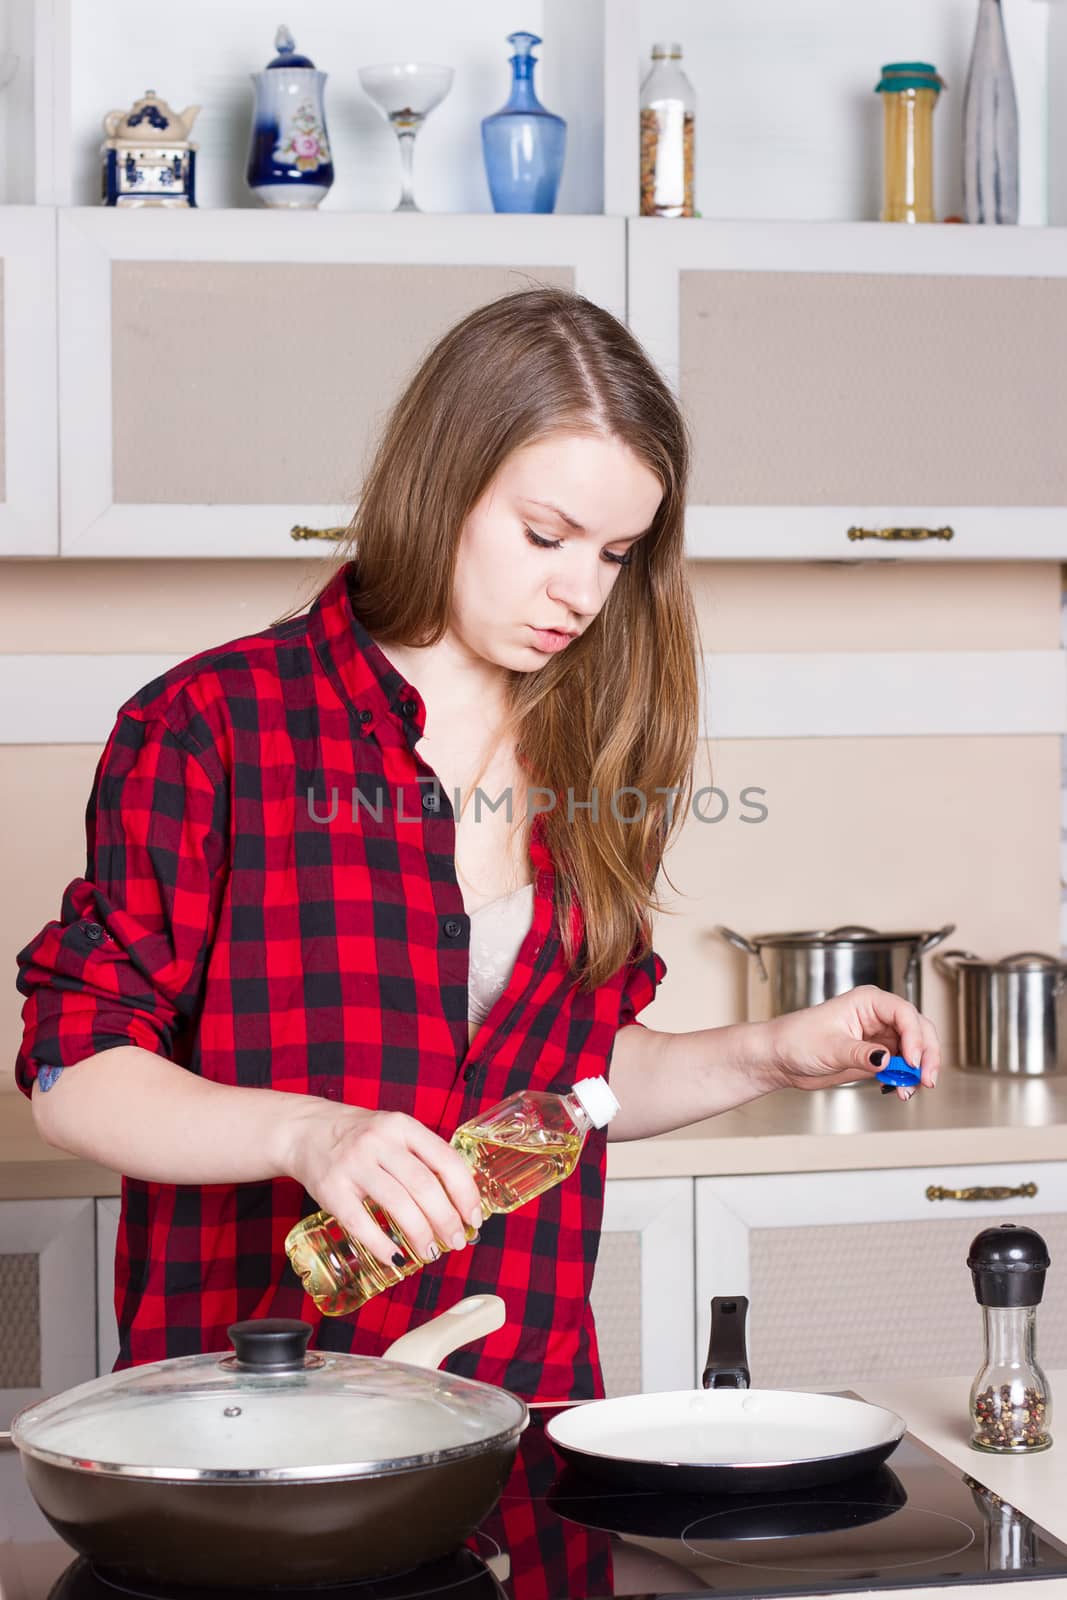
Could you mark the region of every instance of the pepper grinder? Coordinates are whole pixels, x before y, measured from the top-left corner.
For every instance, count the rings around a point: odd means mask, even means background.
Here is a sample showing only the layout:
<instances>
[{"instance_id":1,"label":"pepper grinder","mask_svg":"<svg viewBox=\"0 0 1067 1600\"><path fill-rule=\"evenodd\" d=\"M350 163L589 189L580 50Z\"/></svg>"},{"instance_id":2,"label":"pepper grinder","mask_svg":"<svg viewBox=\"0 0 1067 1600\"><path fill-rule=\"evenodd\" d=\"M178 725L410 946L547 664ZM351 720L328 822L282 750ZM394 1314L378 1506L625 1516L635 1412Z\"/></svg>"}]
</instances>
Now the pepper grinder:
<instances>
[{"instance_id":1,"label":"pepper grinder","mask_svg":"<svg viewBox=\"0 0 1067 1600\"><path fill-rule=\"evenodd\" d=\"M970 1390L971 1447L988 1453L1021 1454L1047 1449L1050 1445L1051 1398L1047 1378L1035 1356L1036 1309L1042 1298L1046 1268L1051 1264L1046 1243L1036 1231L1024 1225L1009 1222L982 1231L973 1239L967 1259L978 1303L983 1307L984 1361Z\"/></svg>"}]
</instances>

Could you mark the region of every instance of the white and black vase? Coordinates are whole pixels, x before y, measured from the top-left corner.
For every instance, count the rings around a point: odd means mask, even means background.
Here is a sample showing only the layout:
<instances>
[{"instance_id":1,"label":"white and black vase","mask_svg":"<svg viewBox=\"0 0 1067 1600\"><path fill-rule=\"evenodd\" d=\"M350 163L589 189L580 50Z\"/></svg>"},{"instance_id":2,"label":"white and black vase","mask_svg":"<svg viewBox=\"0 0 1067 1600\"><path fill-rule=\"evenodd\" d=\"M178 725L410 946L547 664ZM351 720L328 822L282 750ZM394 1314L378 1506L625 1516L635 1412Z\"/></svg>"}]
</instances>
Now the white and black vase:
<instances>
[{"instance_id":1,"label":"white and black vase","mask_svg":"<svg viewBox=\"0 0 1067 1600\"><path fill-rule=\"evenodd\" d=\"M982 224L1015 224L1018 220L1018 121L1016 99L1000 0L979 0L978 17L963 105L964 195L966 222Z\"/></svg>"}]
</instances>

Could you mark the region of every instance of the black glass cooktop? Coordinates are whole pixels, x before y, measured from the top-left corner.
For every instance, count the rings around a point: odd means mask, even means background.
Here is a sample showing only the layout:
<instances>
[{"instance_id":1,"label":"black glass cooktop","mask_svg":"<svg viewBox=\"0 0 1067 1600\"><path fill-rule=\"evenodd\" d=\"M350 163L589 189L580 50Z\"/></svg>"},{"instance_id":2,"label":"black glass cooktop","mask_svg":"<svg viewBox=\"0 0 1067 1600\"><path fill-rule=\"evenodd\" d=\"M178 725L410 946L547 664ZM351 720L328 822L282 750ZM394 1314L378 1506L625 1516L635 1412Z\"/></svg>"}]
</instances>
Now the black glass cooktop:
<instances>
[{"instance_id":1,"label":"black glass cooktop","mask_svg":"<svg viewBox=\"0 0 1067 1600\"><path fill-rule=\"evenodd\" d=\"M955 1466L906 1435L886 1465L837 1485L776 1495L682 1496L636 1491L608 1491L564 1468L543 1432L545 1414L537 1411L526 1432L511 1476L498 1506L456 1556L380 1581L285 1593L288 1600L311 1594L319 1600L422 1600L447 1593L451 1600L605 1600L611 1596L711 1595L719 1599L797 1595L1067 1577L1067 1547ZM76 1559L53 1586L46 1600L112 1600L135 1594L162 1600L234 1600L235 1590L138 1590L116 1584ZM246 1600L282 1592L241 1590Z\"/></svg>"}]
</instances>

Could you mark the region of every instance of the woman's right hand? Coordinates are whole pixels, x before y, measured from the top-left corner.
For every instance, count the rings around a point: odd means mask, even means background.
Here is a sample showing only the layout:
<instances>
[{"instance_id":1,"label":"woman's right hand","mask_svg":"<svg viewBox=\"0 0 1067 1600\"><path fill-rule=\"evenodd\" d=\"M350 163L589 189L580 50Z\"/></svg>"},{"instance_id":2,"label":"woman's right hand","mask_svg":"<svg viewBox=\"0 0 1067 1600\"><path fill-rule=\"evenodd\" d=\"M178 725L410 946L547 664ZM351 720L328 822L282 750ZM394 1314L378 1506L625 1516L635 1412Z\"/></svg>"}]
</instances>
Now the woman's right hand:
<instances>
[{"instance_id":1,"label":"woman's right hand","mask_svg":"<svg viewBox=\"0 0 1067 1600\"><path fill-rule=\"evenodd\" d=\"M481 1227L480 1196L469 1166L446 1141L415 1119L401 1112L377 1111L313 1098L289 1122L286 1171L314 1197L321 1209L332 1212L346 1232L384 1264L390 1264L397 1247L376 1224L362 1202L367 1198L389 1213L424 1262L438 1258L436 1238L453 1250L466 1244L466 1229Z\"/></svg>"}]
</instances>

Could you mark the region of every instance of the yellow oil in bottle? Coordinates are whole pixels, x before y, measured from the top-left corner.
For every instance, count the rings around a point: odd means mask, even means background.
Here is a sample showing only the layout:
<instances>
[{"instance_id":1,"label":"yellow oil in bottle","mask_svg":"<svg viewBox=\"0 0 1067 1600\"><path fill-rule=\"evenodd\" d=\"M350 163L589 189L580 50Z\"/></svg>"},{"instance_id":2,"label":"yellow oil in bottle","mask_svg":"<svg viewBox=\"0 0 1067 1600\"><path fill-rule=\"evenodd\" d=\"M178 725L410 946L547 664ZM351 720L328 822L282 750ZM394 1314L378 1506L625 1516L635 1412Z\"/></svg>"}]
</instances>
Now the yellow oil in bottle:
<instances>
[{"instance_id":1,"label":"yellow oil in bottle","mask_svg":"<svg viewBox=\"0 0 1067 1600\"><path fill-rule=\"evenodd\" d=\"M585 1136L580 1129L541 1130L536 1136L509 1137L507 1128L483 1126L476 1122L459 1128L451 1142L472 1169L482 1200L483 1213L506 1213L537 1197L572 1173L579 1159Z\"/></svg>"},{"instance_id":2,"label":"yellow oil in bottle","mask_svg":"<svg viewBox=\"0 0 1067 1600\"><path fill-rule=\"evenodd\" d=\"M569 1176L577 1167L584 1141L593 1123L576 1096L523 1091L457 1129L450 1142L471 1168L480 1194L483 1214L511 1212ZM403 1258L400 1265L385 1265L345 1232L334 1216L321 1210L303 1219L289 1233L285 1246L293 1267L320 1312L336 1317L352 1312L381 1291L391 1287L426 1264L390 1215L369 1199L363 1205ZM468 1241L475 1236L469 1225L464 1229ZM443 1252L449 1248L443 1241L436 1241Z\"/></svg>"}]
</instances>

